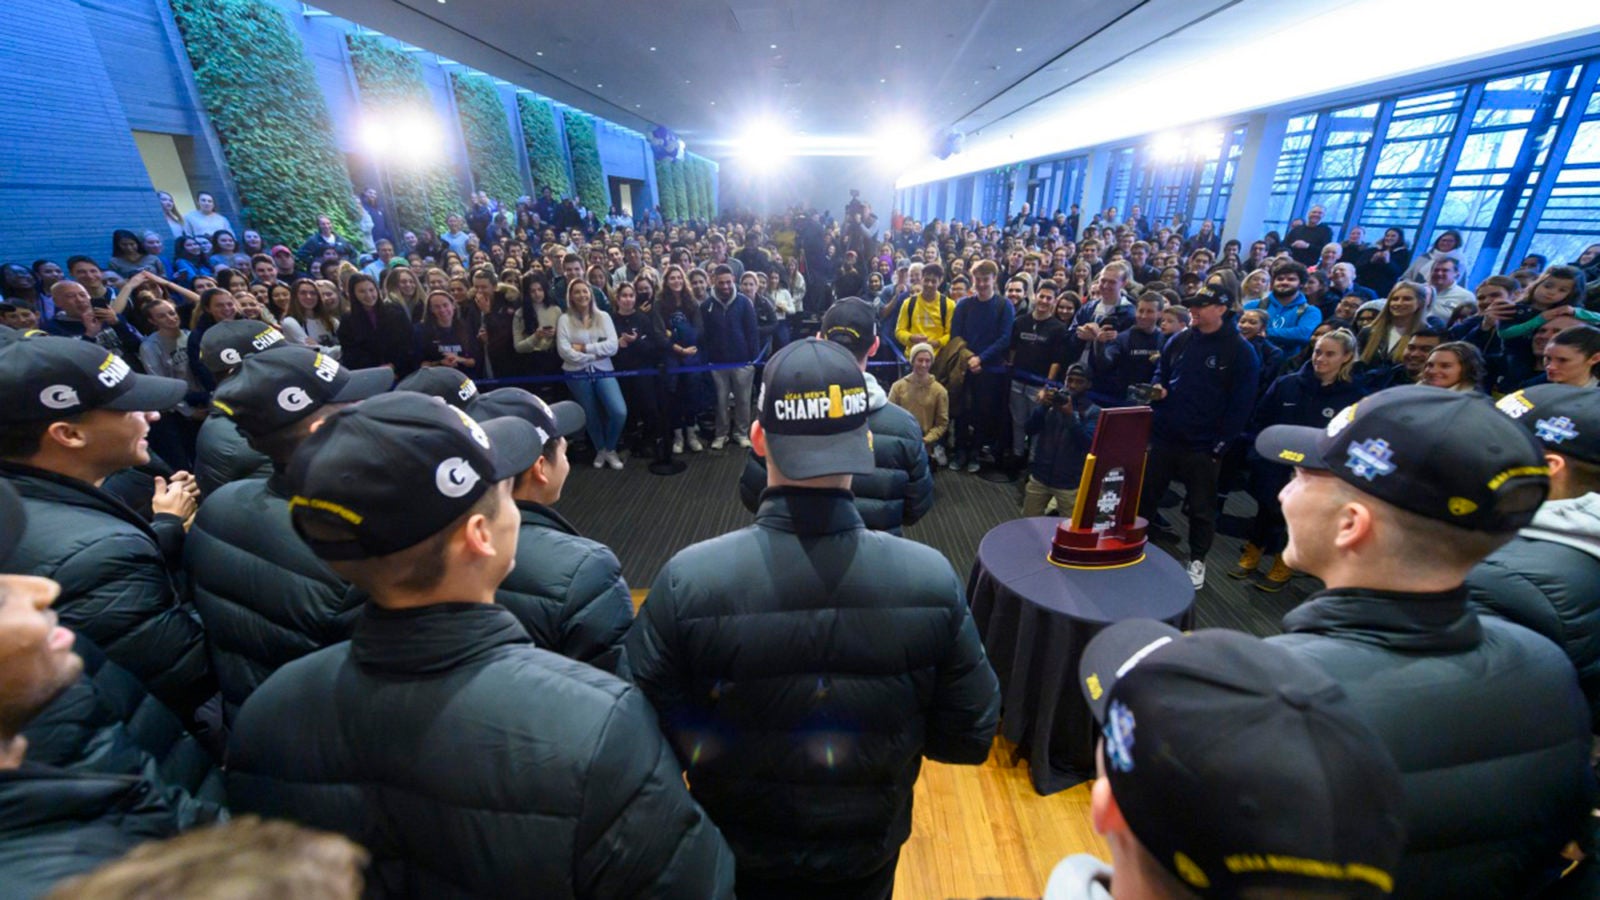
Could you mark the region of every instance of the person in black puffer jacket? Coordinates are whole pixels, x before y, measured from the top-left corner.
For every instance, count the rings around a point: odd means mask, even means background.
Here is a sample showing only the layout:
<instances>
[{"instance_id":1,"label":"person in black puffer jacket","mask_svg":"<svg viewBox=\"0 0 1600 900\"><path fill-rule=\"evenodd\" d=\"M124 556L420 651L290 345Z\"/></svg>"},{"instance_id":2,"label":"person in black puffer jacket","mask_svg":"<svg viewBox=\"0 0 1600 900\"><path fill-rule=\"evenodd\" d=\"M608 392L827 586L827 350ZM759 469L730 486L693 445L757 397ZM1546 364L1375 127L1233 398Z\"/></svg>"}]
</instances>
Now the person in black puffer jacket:
<instances>
[{"instance_id":1,"label":"person in black puffer jacket","mask_svg":"<svg viewBox=\"0 0 1600 900\"><path fill-rule=\"evenodd\" d=\"M314 555L292 531L284 472L295 449L317 424L342 406L388 390L394 375L382 367L351 372L319 351L303 346L289 346L251 357L215 393L212 405L273 462L274 473L268 480L251 479L226 485L204 500L186 540L184 565L195 607L205 625L209 647L223 697L225 721L232 722L247 697L278 668L295 659L348 638L360 601L350 596L348 585ZM279 403L285 394L299 397L292 410Z\"/></svg>"},{"instance_id":2,"label":"person in black puffer jacket","mask_svg":"<svg viewBox=\"0 0 1600 900\"><path fill-rule=\"evenodd\" d=\"M8 397L0 430L0 475L21 494L31 524L3 570L49 577L60 583L63 595L57 611L63 624L83 632L190 725L199 726L194 715L217 691L198 616L180 600L175 577L185 521L193 513L199 492L184 472L158 484L150 522L96 486L115 471L149 461L144 438L154 414L142 410L171 407L188 391L185 381L132 374L124 363L96 345L64 338L29 336L0 348L0 396Z\"/></svg>"},{"instance_id":3,"label":"person in black puffer jacket","mask_svg":"<svg viewBox=\"0 0 1600 900\"><path fill-rule=\"evenodd\" d=\"M1527 527L1469 572L1466 582L1474 607L1539 632L1563 648L1577 670L1581 687L1589 705L1591 730L1600 734L1600 395L1591 388L1547 383L1518 391L1500 400L1499 408L1531 430L1545 447L1545 458L1551 469L1551 493Z\"/></svg>"},{"instance_id":4,"label":"person in black puffer jacket","mask_svg":"<svg viewBox=\"0 0 1600 900\"><path fill-rule=\"evenodd\" d=\"M513 496L521 521L515 566L496 591L496 603L512 611L539 647L626 677L622 643L633 617L631 594L616 556L604 545L581 536L571 524L551 507L559 498L570 468L566 455L566 436L582 431L586 421L582 407L569 400L550 405L519 388L504 388L482 394L470 412L479 422L505 415L524 418L547 434L539 459L513 482ZM616 293L620 304L631 297L631 286L623 285Z\"/></svg>"},{"instance_id":5,"label":"person in black puffer jacket","mask_svg":"<svg viewBox=\"0 0 1600 900\"><path fill-rule=\"evenodd\" d=\"M79 639L76 654L70 633L56 627L49 606L60 586L44 578L0 574L0 615L7 625L0 652L0 748L0 894L7 898L34 898L47 892L57 883L117 857L144 840L168 837L195 821L202 808L179 788L158 783L158 765L132 742L131 728L146 738L164 726L173 734L183 734L175 719L147 696L131 677L110 664L86 641ZM0 480L0 562L6 562L27 524L28 513L13 487ZM140 722L125 730L118 716L138 711ZM177 813L171 802L182 797L187 814ZM85 671L83 656L94 660L94 672ZM134 690L111 688L110 681ZM129 705L112 709L121 700Z\"/></svg>"},{"instance_id":6,"label":"person in black puffer jacket","mask_svg":"<svg viewBox=\"0 0 1600 900\"><path fill-rule=\"evenodd\" d=\"M1401 771L1406 847L1394 884L1394 897L1466 900L1531 896L1566 868L1562 850L1585 834L1595 794L1588 711L1572 665L1555 644L1519 625L1472 611L1463 581L1478 562L1528 524L1549 486L1541 450L1531 436L1478 397L1423 385L1385 390L1336 415L1326 428L1280 425L1263 430L1255 445L1261 457L1295 467L1293 481L1279 494L1289 528L1286 563L1320 578L1328 586L1283 618L1285 634L1268 639L1327 671L1346 690L1361 720L1383 740Z\"/></svg>"},{"instance_id":7,"label":"person in black puffer jacket","mask_svg":"<svg viewBox=\"0 0 1600 900\"><path fill-rule=\"evenodd\" d=\"M495 590L513 564L519 536L510 480L534 464L542 445L534 425L506 416L479 424L440 402L408 392L393 392L337 412L300 445L288 473L294 529L333 569L374 598L361 611L349 641L312 653L280 668L248 698L236 720L229 749L228 789L235 809L339 832L370 851L369 893L434 898L643 898L719 900L732 896L733 859L717 828L690 796L643 692L611 675L535 647L513 613L494 602Z\"/></svg>"},{"instance_id":8,"label":"person in black puffer jacket","mask_svg":"<svg viewBox=\"0 0 1600 900\"><path fill-rule=\"evenodd\" d=\"M681 550L663 568L629 633L626 653L635 680L649 697L678 753L692 791L724 831L738 859L740 900L778 896L887 897L912 819L912 791L923 757L962 765L986 760L999 714L999 688L950 563L933 548L866 528L848 489L850 474L872 471L863 377L852 354L831 342L808 338L785 347L766 365L755 445L769 458L768 488L753 526ZM832 396L843 415L813 398ZM804 429L805 436L771 433L778 428Z\"/></svg>"},{"instance_id":9,"label":"person in black puffer jacket","mask_svg":"<svg viewBox=\"0 0 1600 900\"><path fill-rule=\"evenodd\" d=\"M272 471L271 461L263 454L252 448L231 419L214 410L200 425L195 460L195 474L203 496L209 496L223 485L239 480L268 477ZM244 359L265 350L286 346L280 332L253 320L233 320L216 324L207 330L199 345L198 358L218 386L238 371Z\"/></svg>"},{"instance_id":10,"label":"person in black puffer jacket","mask_svg":"<svg viewBox=\"0 0 1600 900\"><path fill-rule=\"evenodd\" d=\"M933 480L919 422L909 412L892 404L876 378L867 377L869 427L873 435L874 472L853 477L851 488L858 511L869 529L900 535L903 527L921 519L933 506ZM877 319L869 304L857 298L846 298L835 303L823 317L819 337L839 343L855 355L864 373L867 361L878 347ZM739 483L741 503L752 512L758 511L767 482L765 460L752 449Z\"/></svg>"}]
</instances>

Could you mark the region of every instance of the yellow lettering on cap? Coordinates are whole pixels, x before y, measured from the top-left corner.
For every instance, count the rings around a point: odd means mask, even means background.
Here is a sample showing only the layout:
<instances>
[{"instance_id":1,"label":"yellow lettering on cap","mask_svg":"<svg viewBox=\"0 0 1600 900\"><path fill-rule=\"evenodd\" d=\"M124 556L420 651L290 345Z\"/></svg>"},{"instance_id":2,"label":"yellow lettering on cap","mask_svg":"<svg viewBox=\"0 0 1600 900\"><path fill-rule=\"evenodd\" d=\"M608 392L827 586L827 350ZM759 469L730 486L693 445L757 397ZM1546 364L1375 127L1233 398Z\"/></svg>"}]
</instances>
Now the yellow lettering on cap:
<instances>
[{"instance_id":1,"label":"yellow lettering on cap","mask_svg":"<svg viewBox=\"0 0 1600 900\"><path fill-rule=\"evenodd\" d=\"M1201 868L1190 858L1181 851L1174 854L1174 865L1178 875L1194 887L1204 889L1210 886L1209 879Z\"/></svg>"},{"instance_id":2,"label":"yellow lettering on cap","mask_svg":"<svg viewBox=\"0 0 1600 900\"><path fill-rule=\"evenodd\" d=\"M836 385L830 385L828 391L829 405L828 418L841 418L845 415L842 393L842 386Z\"/></svg>"},{"instance_id":3,"label":"yellow lettering on cap","mask_svg":"<svg viewBox=\"0 0 1600 900\"><path fill-rule=\"evenodd\" d=\"M1478 505L1474 502L1466 498L1458 497L1451 497L1448 502L1448 509L1453 515L1460 516L1468 515L1478 509Z\"/></svg>"},{"instance_id":4,"label":"yellow lettering on cap","mask_svg":"<svg viewBox=\"0 0 1600 900\"><path fill-rule=\"evenodd\" d=\"M1285 449L1280 451L1278 455L1280 459L1295 463L1303 462L1305 458L1305 454L1291 450Z\"/></svg>"},{"instance_id":5,"label":"yellow lettering on cap","mask_svg":"<svg viewBox=\"0 0 1600 900\"><path fill-rule=\"evenodd\" d=\"M1091 673L1085 682L1091 698L1097 700L1101 698L1103 694L1103 689L1100 681L1096 673Z\"/></svg>"}]
</instances>

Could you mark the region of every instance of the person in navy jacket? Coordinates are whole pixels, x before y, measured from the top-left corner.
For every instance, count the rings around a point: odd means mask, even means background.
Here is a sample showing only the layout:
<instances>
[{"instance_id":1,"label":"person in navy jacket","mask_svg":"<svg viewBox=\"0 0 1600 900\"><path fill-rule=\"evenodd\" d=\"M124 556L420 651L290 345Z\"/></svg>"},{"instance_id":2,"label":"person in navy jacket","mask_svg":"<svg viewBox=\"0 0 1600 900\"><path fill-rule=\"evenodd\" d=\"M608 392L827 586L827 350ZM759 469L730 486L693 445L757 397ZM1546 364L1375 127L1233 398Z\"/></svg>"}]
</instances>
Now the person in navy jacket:
<instances>
[{"instance_id":1,"label":"person in navy jacket","mask_svg":"<svg viewBox=\"0 0 1600 900\"><path fill-rule=\"evenodd\" d=\"M951 468L965 467L970 474L980 469L979 454L984 447L993 450L1001 435L1007 411L1006 394L1009 379L1005 373L996 371L1004 364L1016 311L1011 304L995 292L999 269L992 260L982 260L972 267L975 293L959 302L952 317L951 336L962 339L973 355L967 362L969 370L964 381L966 399L965 410L957 421L957 449Z\"/></svg>"},{"instance_id":2,"label":"person in navy jacket","mask_svg":"<svg viewBox=\"0 0 1600 900\"><path fill-rule=\"evenodd\" d=\"M1193 316L1191 327L1169 339L1158 361L1152 393L1152 435L1139 514L1151 520L1169 484L1175 480L1185 484L1189 514L1190 580L1197 590L1205 581L1205 557L1214 539L1220 461L1232 443L1243 435L1254 406L1260 367L1256 353L1234 327L1227 312L1233 299L1223 287L1207 284L1184 302Z\"/></svg>"},{"instance_id":3,"label":"person in navy jacket","mask_svg":"<svg viewBox=\"0 0 1600 900\"><path fill-rule=\"evenodd\" d=\"M711 448L720 451L731 439L741 447L748 448L754 369L752 363L760 352L757 318L753 302L736 290L732 267L723 264L715 267L712 274L712 294L701 304L702 322L700 349L706 363L718 364L742 363L742 368L716 369L712 373L717 398L715 433ZM730 424L727 395L734 394L734 406Z\"/></svg>"},{"instance_id":4,"label":"person in navy jacket","mask_svg":"<svg viewBox=\"0 0 1600 900\"><path fill-rule=\"evenodd\" d=\"M1151 292L1142 295L1136 305L1133 327L1124 330L1111 341L1094 344L1089 357L1089 369L1093 377L1093 392L1102 396L1113 398L1120 404L1128 398L1128 392L1131 385L1151 383L1158 357L1167 338L1158 327L1164 300L1159 294Z\"/></svg>"}]
</instances>

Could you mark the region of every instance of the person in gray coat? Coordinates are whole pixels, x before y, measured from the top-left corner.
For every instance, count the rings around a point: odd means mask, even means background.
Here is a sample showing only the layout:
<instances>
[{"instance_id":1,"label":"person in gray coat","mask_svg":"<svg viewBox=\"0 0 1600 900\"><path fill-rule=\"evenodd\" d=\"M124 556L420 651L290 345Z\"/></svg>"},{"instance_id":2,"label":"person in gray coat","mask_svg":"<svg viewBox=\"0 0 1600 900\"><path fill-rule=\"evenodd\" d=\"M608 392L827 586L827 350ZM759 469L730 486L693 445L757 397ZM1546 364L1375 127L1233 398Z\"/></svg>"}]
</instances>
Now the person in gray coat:
<instances>
[{"instance_id":1,"label":"person in gray coat","mask_svg":"<svg viewBox=\"0 0 1600 900\"><path fill-rule=\"evenodd\" d=\"M515 416L533 424L544 438L538 459L514 480L512 494L521 521L515 566L496 591L496 603L510 609L528 631L536 646L626 677L622 643L633 617L631 594L621 572L621 565L609 547L581 536L573 525L551 507L559 499L571 466L566 457L567 437L585 428L585 412L572 400L549 404L520 388L503 388L480 395L469 413L480 422L501 416Z\"/></svg>"}]
</instances>

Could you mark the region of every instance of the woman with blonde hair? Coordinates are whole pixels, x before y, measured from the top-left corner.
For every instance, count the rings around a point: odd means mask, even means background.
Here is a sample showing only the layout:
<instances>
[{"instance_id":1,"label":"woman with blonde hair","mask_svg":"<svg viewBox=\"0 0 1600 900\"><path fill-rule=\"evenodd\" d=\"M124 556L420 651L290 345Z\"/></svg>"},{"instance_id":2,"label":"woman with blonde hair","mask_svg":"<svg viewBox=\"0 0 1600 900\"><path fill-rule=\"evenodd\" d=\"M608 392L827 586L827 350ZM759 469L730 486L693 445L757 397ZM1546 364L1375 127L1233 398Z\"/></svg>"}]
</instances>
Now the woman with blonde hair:
<instances>
[{"instance_id":1,"label":"woman with blonde hair","mask_svg":"<svg viewBox=\"0 0 1600 900\"><path fill-rule=\"evenodd\" d=\"M593 289L587 282L574 281L567 285L567 310L558 319L556 341L564 372L578 376L569 380L569 388L587 415L587 433L596 451L594 468L608 466L617 471L624 467L616 451L626 419L626 407L617 379L608 374L614 370L613 359L619 348L619 341L611 317L604 311L596 308Z\"/></svg>"},{"instance_id":2,"label":"woman with blonde hair","mask_svg":"<svg viewBox=\"0 0 1600 900\"><path fill-rule=\"evenodd\" d=\"M1275 379L1257 405L1252 422L1252 436L1248 444L1253 445L1253 435L1270 426L1283 424L1323 428L1339 411L1361 399L1367 392L1354 377L1357 340L1348 330L1336 329L1325 334L1314 343L1309 361L1298 370ZM1288 534L1277 496L1292 476L1293 469L1262 458L1251 450L1247 457L1250 469L1250 493L1257 501L1258 509L1236 568L1228 573L1233 578L1251 580L1256 588L1268 593L1280 591L1289 581L1293 573L1280 554ZM1257 571L1266 554L1279 554L1270 571L1263 575Z\"/></svg>"},{"instance_id":3,"label":"woman with blonde hair","mask_svg":"<svg viewBox=\"0 0 1600 900\"><path fill-rule=\"evenodd\" d=\"M425 317L425 292L413 271L407 266L393 266L383 274L382 289L384 301L395 304L405 311L412 321L416 322Z\"/></svg>"},{"instance_id":4,"label":"woman with blonde hair","mask_svg":"<svg viewBox=\"0 0 1600 900\"><path fill-rule=\"evenodd\" d=\"M1254 301L1263 301L1270 292L1271 284L1271 277L1265 269L1258 268L1248 273L1240 283L1238 303L1241 307L1246 303Z\"/></svg>"},{"instance_id":5,"label":"woman with blonde hair","mask_svg":"<svg viewBox=\"0 0 1600 900\"><path fill-rule=\"evenodd\" d=\"M1428 285L1399 280L1391 289L1381 311L1371 325L1361 330L1358 337L1359 363L1362 367L1382 367L1401 362L1409 335L1425 327L1443 331L1443 323L1425 313L1432 301L1433 291Z\"/></svg>"}]
</instances>

